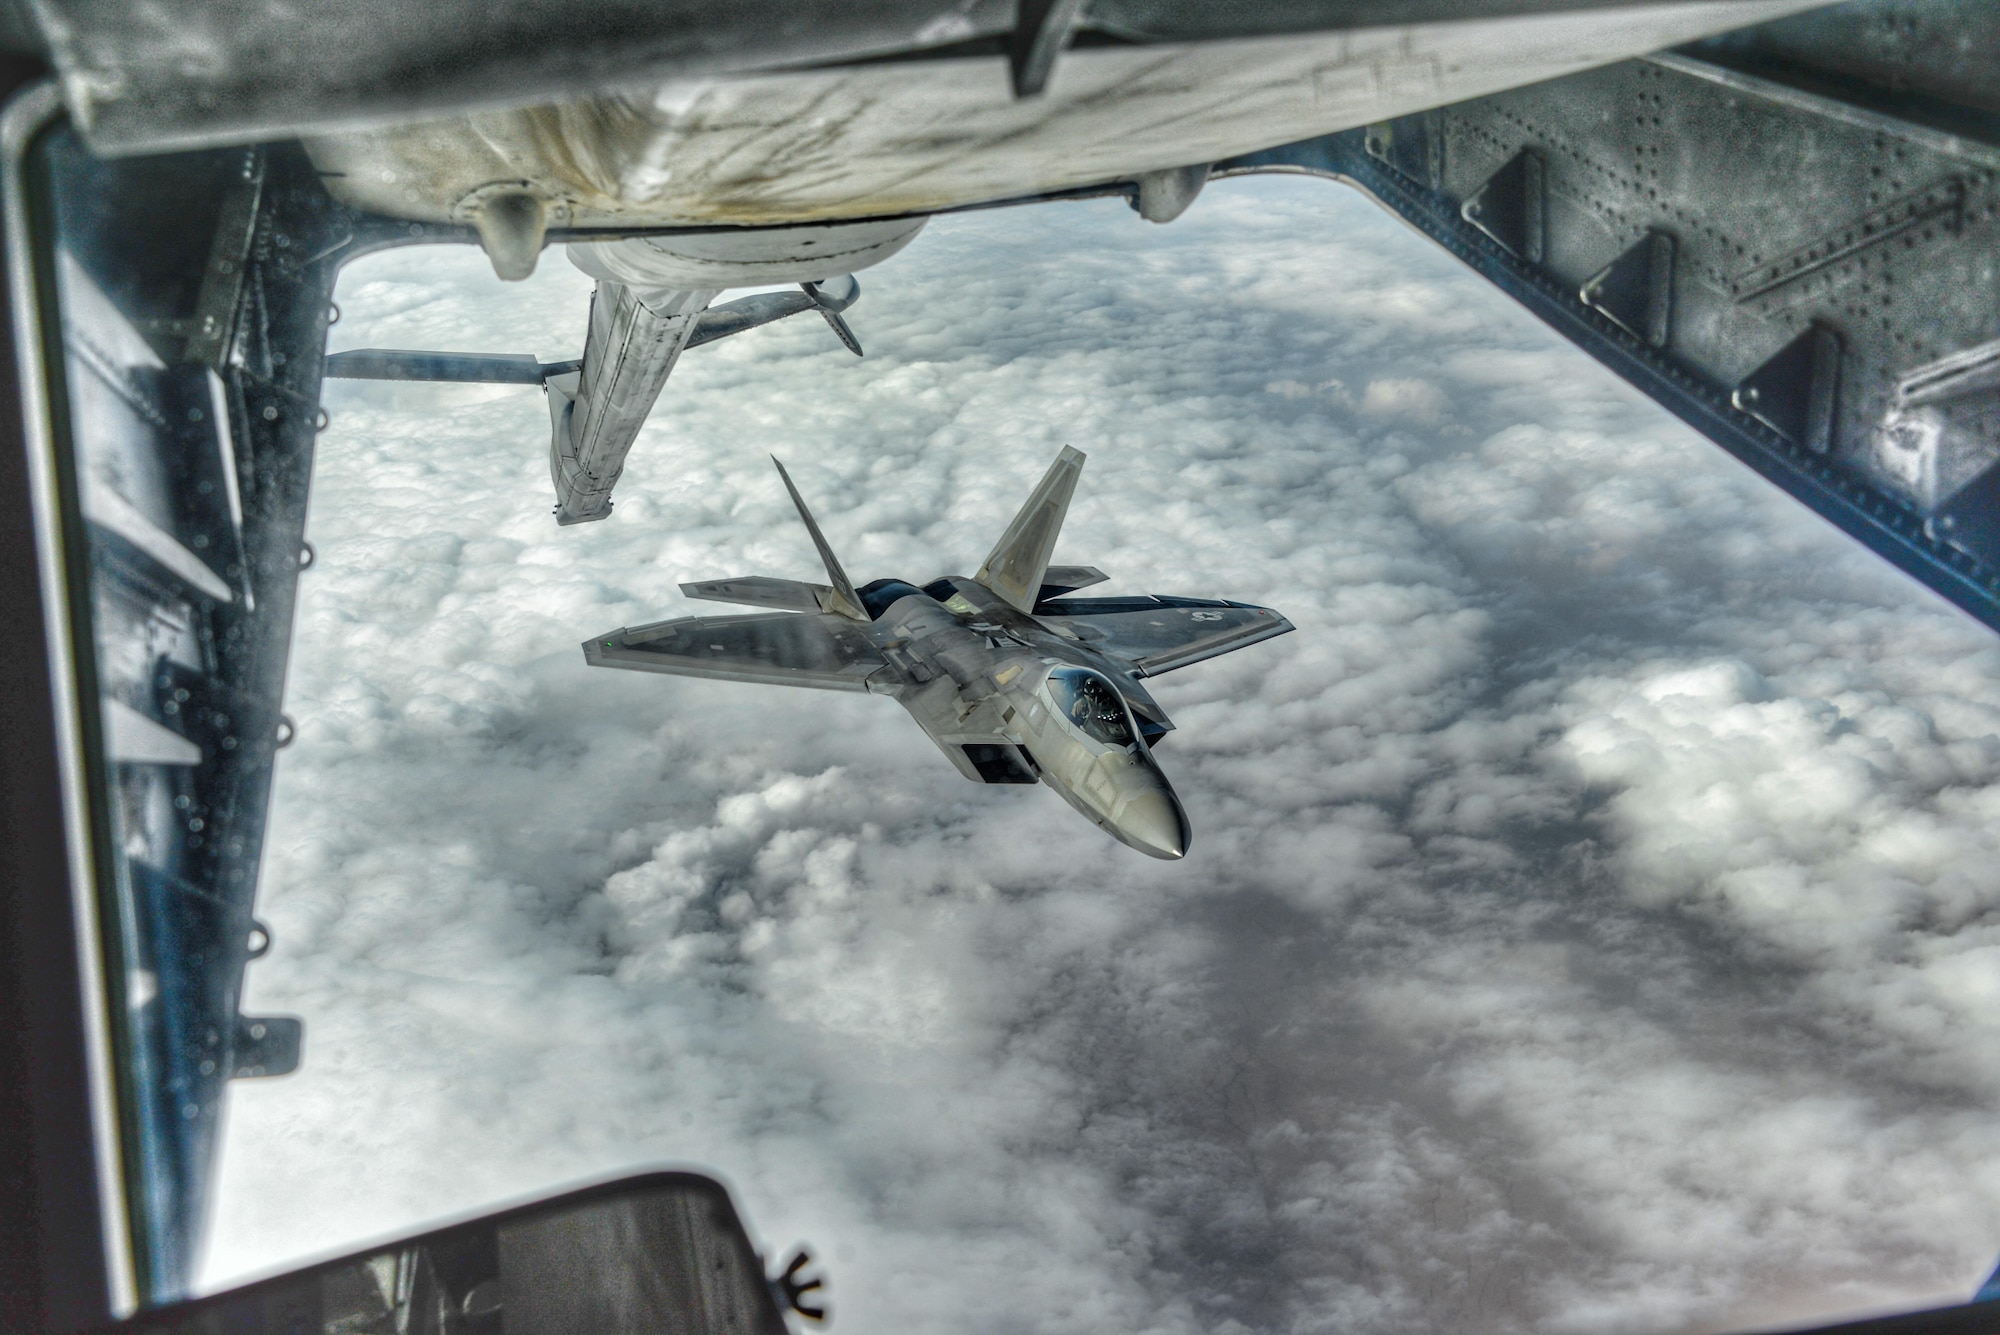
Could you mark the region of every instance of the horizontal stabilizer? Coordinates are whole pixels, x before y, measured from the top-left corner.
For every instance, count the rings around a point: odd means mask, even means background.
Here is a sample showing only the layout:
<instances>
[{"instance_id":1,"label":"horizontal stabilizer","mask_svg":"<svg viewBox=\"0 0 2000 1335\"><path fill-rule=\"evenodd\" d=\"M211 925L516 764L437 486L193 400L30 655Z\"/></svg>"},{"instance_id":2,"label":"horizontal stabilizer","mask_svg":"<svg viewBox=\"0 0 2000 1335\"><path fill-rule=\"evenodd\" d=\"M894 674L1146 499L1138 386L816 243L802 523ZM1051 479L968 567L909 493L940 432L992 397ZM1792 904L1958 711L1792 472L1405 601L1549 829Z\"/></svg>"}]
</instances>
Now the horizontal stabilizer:
<instances>
[{"instance_id":1,"label":"horizontal stabilizer","mask_svg":"<svg viewBox=\"0 0 2000 1335\"><path fill-rule=\"evenodd\" d=\"M1071 592L1108 581L1109 576L1098 568L1087 566L1055 566L1051 565L1044 574L1038 595L1038 601L1058 597Z\"/></svg>"},{"instance_id":2,"label":"horizontal stabilizer","mask_svg":"<svg viewBox=\"0 0 2000 1335\"><path fill-rule=\"evenodd\" d=\"M839 314L859 299L859 284L851 275L802 285L798 293L760 293L711 307L704 312L685 346L692 348L781 319L816 309L824 316L841 342L858 356L863 354L859 342Z\"/></svg>"},{"instance_id":3,"label":"horizontal stabilizer","mask_svg":"<svg viewBox=\"0 0 2000 1335\"><path fill-rule=\"evenodd\" d=\"M691 349L737 333L818 308L812 298L801 291L756 294L711 307L702 313L685 346Z\"/></svg>"},{"instance_id":4,"label":"horizontal stabilizer","mask_svg":"<svg viewBox=\"0 0 2000 1335\"><path fill-rule=\"evenodd\" d=\"M829 586L763 576L754 576L681 584L680 590L687 598L753 606L774 610L813 612L828 610L835 591Z\"/></svg>"},{"instance_id":5,"label":"horizontal stabilizer","mask_svg":"<svg viewBox=\"0 0 2000 1335\"><path fill-rule=\"evenodd\" d=\"M821 309L837 313L844 312L858 300L861 291L859 281L851 274L801 284L802 291Z\"/></svg>"},{"instance_id":6,"label":"horizontal stabilizer","mask_svg":"<svg viewBox=\"0 0 2000 1335\"><path fill-rule=\"evenodd\" d=\"M821 313L836 336L847 349L858 357L865 355L863 349L857 338L842 316L833 310L822 309Z\"/></svg>"}]
</instances>

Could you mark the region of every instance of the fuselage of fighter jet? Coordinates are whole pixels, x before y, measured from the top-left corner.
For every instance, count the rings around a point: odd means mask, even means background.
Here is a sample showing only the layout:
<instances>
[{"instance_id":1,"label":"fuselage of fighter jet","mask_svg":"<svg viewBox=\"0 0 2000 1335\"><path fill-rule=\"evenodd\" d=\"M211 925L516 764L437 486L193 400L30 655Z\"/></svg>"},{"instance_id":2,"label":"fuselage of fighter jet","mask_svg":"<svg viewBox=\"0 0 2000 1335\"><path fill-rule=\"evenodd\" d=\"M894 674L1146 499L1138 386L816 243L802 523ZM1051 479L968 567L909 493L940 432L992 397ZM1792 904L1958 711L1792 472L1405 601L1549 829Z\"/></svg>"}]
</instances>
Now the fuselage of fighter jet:
<instances>
[{"instance_id":1,"label":"fuselage of fighter jet","mask_svg":"<svg viewBox=\"0 0 2000 1335\"><path fill-rule=\"evenodd\" d=\"M1107 578L1092 567L1050 566L1049 558L1085 456L1066 447L976 575L939 577L921 587L893 578L854 588L787 475L784 481L829 571L828 585L754 576L682 585L689 597L765 607L759 614L684 618L617 630L583 644L589 664L729 680L870 692L897 699L965 777L981 783L1046 783L1094 824L1135 849L1166 860L1184 857L1192 836L1186 814L1151 750L1173 725L1140 680L1282 634L1294 627L1273 609L1222 600L1152 596L1082 599L1063 596Z\"/></svg>"}]
</instances>

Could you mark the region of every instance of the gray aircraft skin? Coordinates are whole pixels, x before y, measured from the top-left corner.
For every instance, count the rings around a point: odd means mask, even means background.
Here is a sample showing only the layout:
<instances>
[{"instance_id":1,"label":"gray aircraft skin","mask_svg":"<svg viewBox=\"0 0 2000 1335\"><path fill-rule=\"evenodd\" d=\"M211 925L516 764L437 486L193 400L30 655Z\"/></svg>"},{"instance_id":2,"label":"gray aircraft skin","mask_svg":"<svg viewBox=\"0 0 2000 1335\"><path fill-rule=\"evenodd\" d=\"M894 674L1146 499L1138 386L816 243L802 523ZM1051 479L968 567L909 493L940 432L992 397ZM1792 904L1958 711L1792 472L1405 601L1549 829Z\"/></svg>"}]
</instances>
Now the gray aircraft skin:
<instances>
[{"instance_id":1,"label":"gray aircraft skin","mask_svg":"<svg viewBox=\"0 0 2000 1335\"><path fill-rule=\"evenodd\" d=\"M681 585L687 597L766 607L758 614L677 619L609 632L583 643L588 664L687 676L884 694L900 702L965 777L981 783L1046 783L1087 818L1123 843L1162 860L1185 857L1192 836L1185 812L1151 750L1173 725L1140 680L1289 632L1293 625L1272 609L1222 600L1152 596L1068 600L1062 596L1108 578L1095 568L1050 566L1050 556L1086 456L1066 446L974 577L942 576L922 588L890 578L854 588L781 463L778 471L828 570L829 585L757 576Z\"/></svg>"}]
</instances>

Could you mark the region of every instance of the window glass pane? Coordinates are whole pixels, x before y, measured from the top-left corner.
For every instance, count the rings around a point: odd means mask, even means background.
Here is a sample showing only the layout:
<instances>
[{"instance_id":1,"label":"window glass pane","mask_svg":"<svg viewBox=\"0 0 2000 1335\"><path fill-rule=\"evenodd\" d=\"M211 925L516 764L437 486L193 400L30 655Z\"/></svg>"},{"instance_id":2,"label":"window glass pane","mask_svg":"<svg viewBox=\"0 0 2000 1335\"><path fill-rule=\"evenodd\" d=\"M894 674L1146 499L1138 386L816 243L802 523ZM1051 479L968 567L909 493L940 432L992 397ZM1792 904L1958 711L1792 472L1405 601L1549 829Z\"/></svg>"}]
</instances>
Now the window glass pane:
<instances>
[{"instance_id":1,"label":"window glass pane","mask_svg":"<svg viewBox=\"0 0 2000 1335\"><path fill-rule=\"evenodd\" d=\"M597 1173L668 1161L722 1174L767 1244L818 1243L853 1329L962 1329L972 1293L1021 1329L1710 1329L1964 1296L2000 1249L1990 1033L2000 685L1992 639L1740 469L1354 193L1299 178L1218 181L1170 228L1105 201L947 217L864 281L858 363L811 317L690 351L631 454L610 519L562 528L548 512L548 402L536 386L328 385L294 361L342 307L331 345L576 357L592 285L552 250L528 283L502 286L471 247L405 246L332 267L343 219L311 215L312 176L280 151L94 164L55 139L42 152L78 556L128 1154L156 1297L190 1274L209 1286ZM1104 599L1154 592L1270 605L1298 632L1143 683L1176 724L1158 757L1194 822L1191 856L1166 865L1117 845L1038 786L970 786L888 699L590 669L586 637L721 610L679 586L754 574L811 586L828 577L765 456L783 456L855 582L969 574L1065 441L1090 454L1055 557L1108 571ZM262 321L222 354L204 329L204 279L228 250L232 190L266 212L241 237ZM1095 675L1062 686L1109 737L1131 723ZM235 183L176 193L177 171Z\"/></svg>"},{"instance_id":2,"label":"window glass pane","mask_svg":"<svg viewBox=\"0 0 2000 1335\"><path fill-rule=\"evenodd\" d=\"M122 1194L112 1212L129 1223L133 1283L141 1301L170 1300L194 1282L210 1213L226 1094L232 1082L283 1075L299 1062L301 1027L297 1016L243 1013L239 998L245 967L271 944L254 904L275 755L293 731L279 711L316 418L317 362L339 245L352 238L296 147L103 161L92 156L60 118L32 141L21 169L33 224L27 242L45 324L40 352L49 399L56 511L41 519L60 535L83 755L81 775L93 863L86 893L100 938Z\"/></svg>"}]
</instances>

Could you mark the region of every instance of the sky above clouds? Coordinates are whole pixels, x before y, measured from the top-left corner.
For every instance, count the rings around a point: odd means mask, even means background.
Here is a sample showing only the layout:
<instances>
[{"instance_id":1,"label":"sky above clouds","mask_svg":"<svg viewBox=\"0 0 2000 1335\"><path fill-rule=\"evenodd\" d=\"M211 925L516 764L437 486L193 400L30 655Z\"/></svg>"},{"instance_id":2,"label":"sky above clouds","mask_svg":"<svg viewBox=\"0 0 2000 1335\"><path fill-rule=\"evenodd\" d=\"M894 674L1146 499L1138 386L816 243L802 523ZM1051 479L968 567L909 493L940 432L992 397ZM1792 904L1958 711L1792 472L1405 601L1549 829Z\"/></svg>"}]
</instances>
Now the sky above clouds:
<instances>
[{"instance_id":1,"label":"sky above clouds","mask_svg":"<svg viewBox=\"0 0 2000 1335\"><path fill-rule=\"evenodd\" d=\"M2000 641L1758 481L1351 190L1307 179L1221 181L1166 228L1107 201L946 217L863 281L857 362L815 321L797 319L690 352L632 453L610 521L560 530L551 519L544 401L532 388L330 385L287 699L300 739L282 757L260 909L277 945L251 972L246 1008L307 1018L306 1064L294 1078L233 1086L209 1283L628 1166L686 1163L721 1174L769 1251L810 1240L825 1258L841 1332L1693 1332L1964 1297L2000 1248ZM596 632L695 612L679 582L752 573L816 579L817 563L766 456L782 455L856 580L970 572L1063 443L1090 455L1056 558L1108 570L1107 591L1223 596L1279 608L1298 632L1155 683L1178 728L1159 751L1196 832L1188 860L1164 865L1115 844L1042 789L968 785L888 700L585 669L578 643ZM578 353L590 283L552 251L528 284L499 285L477 251L419 248L366 258L344 275L333 345Z\"/></svg>"}]
</instances>

